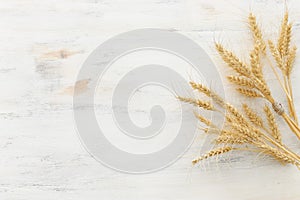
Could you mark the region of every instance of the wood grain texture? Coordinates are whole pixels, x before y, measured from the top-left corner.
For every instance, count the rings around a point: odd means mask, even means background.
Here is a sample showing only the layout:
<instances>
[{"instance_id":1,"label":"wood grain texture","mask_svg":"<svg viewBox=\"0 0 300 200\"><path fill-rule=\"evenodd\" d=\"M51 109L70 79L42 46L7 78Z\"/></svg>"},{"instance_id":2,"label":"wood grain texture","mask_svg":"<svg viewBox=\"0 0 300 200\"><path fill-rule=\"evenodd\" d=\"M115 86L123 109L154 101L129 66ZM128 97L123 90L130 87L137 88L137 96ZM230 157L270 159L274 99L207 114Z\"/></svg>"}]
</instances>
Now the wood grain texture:
<instances>
[{"instance_id":1,"label":"wood grain texture","mask_svg":"<svg viewBox=\"0 0 300 200\"><path fill-rule=\"evenodd\" d=\"M240 56L250 49L249 36L246 23L247 13L252 10L265 25L265 34L274 39L282 16L284 3L280 0L255 0L251 1L219 0L85 0L25 0L21 1L15 0L6 1L0 0L0 81L0 193L0 200L20 200L61 199L65 200L98 199L116 200L123 199L165 200L170 199L233 199L275 199L300 200L300 172L292 166L283 167L270 160L264 161L251 154L234 155L226 162L222 160L218 163L205 163L198 167L191 167L191 161L197 153L201 144L201 137L183 157L170 167L155 173L140 175L123 174L104 167L90 156L82 146L76 133L72 108L72 94L76 86L83 94L88 87L89 79L76 80L77 73L85 59L97 46L111 37L120 33L140 28L160 28L179 32L196 41L205 49L222 72L226 72L213 49L213 40L223 41L228 47L235 49ZM288 3L294 24L294 40L300 47L300 3L295 0ZM296 88L300 82L299 77L300 68L296 67L293 75L296 109L300 111L300 93ZM293 135L286 133L285 140L299 150L299 144L293 144ZM274 88L278 88L274 77L270 74L267 78ZM107 79L105 91L111 92L110 84L113 80ZM282 93L276 90L276 95L283 101ZM102 111L106 112L107 105L100 105ZM287 127L281 127L287 132Z\"/></svg>"}]
</instances>

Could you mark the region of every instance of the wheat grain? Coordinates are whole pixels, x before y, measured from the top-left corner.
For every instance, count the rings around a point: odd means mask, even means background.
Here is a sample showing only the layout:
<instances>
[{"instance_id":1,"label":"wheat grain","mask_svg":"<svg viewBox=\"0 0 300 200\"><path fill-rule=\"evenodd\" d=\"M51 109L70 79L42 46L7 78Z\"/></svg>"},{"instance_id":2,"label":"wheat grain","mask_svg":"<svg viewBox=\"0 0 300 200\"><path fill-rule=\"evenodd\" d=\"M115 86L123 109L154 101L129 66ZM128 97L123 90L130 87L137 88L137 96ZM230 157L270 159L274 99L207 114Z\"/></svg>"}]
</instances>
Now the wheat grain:
<instances>
[{"instance_id":1,"label":"wheat grain","mask_svg":"<svg viewBox=\"0 0 300 200\"><path fill-rule=\"evenodd\" d=\"M275 148L267 145L262 145L258 147L262 149L263 149L265 153L269 154L270 155L276 159L283 164L289 164L287 163L293 164L297 166L299 166L299 161L295 159L295 158L290 155Z\"/></svg>"},{"instance_id":2,"label":"wheat grain","mask_svg":"<svg viewBox=\"0 0 300 200\"><path fill-rule=\"evenodd\" d=\"M226 134L223 134L219 135L219 136L215 141L216 144L240 144L249 143L249 140L245 137L243 137L243 135L232 132L228 132L228 130Z\"/></svg>"},{"instance_id":3,"label":"wheat grain","mask_svg":"<svg viewBox=\"0 0 300 200\"><path fill-rule=\"evenodd\" d=\"M216 141L216 144L243 144L248 142L248 140L239 138L237 138L234 136L220 136L216 139L215 143Z\"/></svg>"},{"instance_id":4,"label":"wheat grain","mask_svg":"<svg viewBox=\"0 0 300 200\"><path fill-rule=\"evenodd\" d=\"M255 86L252 80L244 77L236 76L228 76L227 78L230 82L240 86L244 86L248 88L254 88Z\"/></svg>"},{"instance_id":5,"label":"wheat grain","mask_svg":"<svg viewBox=\"0 0 300 200\"><path fill-rule=\"evenodd\" d=\"M211 97L211 90L204 85L202 84L196 83L192 81L189 82L192 88L208 96L209 97Z\"/></svg>"},{"instance_id":6,"label":"wheat grain","mask_svg":"<svg viewBox=\"0 0 300 200\"><path fill-rule=\"evenodd\" d=\"M261 80L255 78L253 81L257 90L258 90L262 93L264 97L269 97L271 96L271 92L268 86L265 81L261 81Z\"/></svg>"},{"instance_id":7,"label":"wheat grain","mask_svg":"<svg viewBox=\"0 0 300 200\"><path fill-rule=\"evenodd\" d=\"M225 147L222 147L212 150L209 152L198 158L193 160L192 162L194 165L198 163L200 161L208 158L214 156L222 154L230 151L234 149L233 148L229 146Z\"/></svg>"},{"instance_id":8,"label":"wheat grain","mask_svg":"<svg viewBox=\"0 0 300 200\"><path fill-rule=\"evenodd\" d=\"M263 121L261 117L250 108L247 104L243 104L243 108L245 113L246 113L246 115L251 122L255 125L259 127L263 128Z\"/></svg>"},{"instance_id":9,"label":"wheat grain","mask_svg":"<svg viewBox=\"0 0 300 200\"><path fill-rule=\"evenodd\" d=\"M247 120L246 119L241 113L242 112L238 112L240 111L232 105L228 103L226 103L225 106L226 111L230 114L230 116L226 115L226 119L231 122L235 122L236 121L247 126L248 124Z\"/></svg>"},{"instance_id":10,"label":"wheat grain","mask_svg":"<svg viewBox=\"0 0 300 200\"><path fill-rule=\"evenodd\" d=\"M281 56L278 50L275 46L273 42L270 40L268 41L269 45L270 51L272 55L275 60L278 67L283 71L285 70L283 65Z\"/></svg>"},{"instance_id":11,"label":"wheat grain","mask_svg":"<svg viewBox=\"0 0 300 200\"><path fill-rule=\"evenodd\" d=\"M209 97L211 97L214 101L215 102L222 106L223 104L224 106L224 100L219 95L212 91L207 87L205 85L193 82L190 82L191 87L196 90L204 94Z\"/></svg>"},{"instance_id":12,"label":"wheat grain","mask_svg":"<svg viewBox=\"0 0 300 200\"><path fill-rule=\"evenodd\" d=\"M285 66L286 71L286 75L289 76L290 76L290 75L292 71L296 56L297 47L294 46L289 52L288 55L286 63L286 68Z\"/></svg>"},{"instance_id":13,"label":"wheat grain","mask_svg":"<svg viewBox=\"0 0 300 200\"><path fill-rule=\"evenodd\" d=\"M270 109L266 104L264 108L264 109L267 119L269 127L271 130L272 135L276 141L280 142L281 144L281 135L276 122L275 117Z\"/></svg>"},{"instance_id":14,"label":"wheat grain","mask_svg":"<svg viewBox=\"0 0 300 200\"><path fill-rule=\"evenodd\" d=\"M258 98L259 97L263 97L263 96L254 90L241 88L237 88L236 90L241 94L242 94L248 97Z\"/></svg>"},{"instance_id":15,"label":"wheat grain","mask_svg":"<svg viewBox=\"0 0 300 200\"><path fill-rule=\"evenodd\" d=\"M181 101L184 102L191 104L195 106L200 107L207 110L214 110L214 106L209 102L197 99L195 99L183 97L178 96L177 98Z\"/></svg>"},{"instance_id":16,"label":"wheat grain","mask_svg":"<svg viewBox=\"0 0 300 200\"><path fill-rule=\"evenodd\" d=\"M254 128L250 128L246 126L242 125L239 123L231 123L231 126L234 130L243 135L250 141L254 141L258 140L259 136L260 136L260 132L256 131Z\"/></svg>"},{"instance_id":17,"label":"wheat grain","mask_svg":"<svg viewBox=\"0 0 300 200\"><path fill-rule=\"evenodd\" d=\"M206 118L199 114L195 113L194 113L197 119L206 125L210 127L212 124L212 122Z\"/></svg>"},{"instance_id":18,"label":"wheat grain","mask_svg":"<svg viewBox=\"0 0 300 200\"><path fill-rule=\"evenodd\" d=\"M246 64L247 63L242 62L234 53L227 50L220 44L216 43L216 45L215 43L216 49L222 58L224 62L228 64L228 66L232 68L234 70L239 74L247 77L251 74L251 70L249 68Z\"/></svg>"},{"instance_id":19,"label":"wheat grain","mask_svg":"<svg viewBox=\"0 0 300 200\"><path fill-rule=\"evenodd\" d=\"M279 37L277 46L278 50L280 53L281 57L284 57L286 52L285 48L286 48L287 31L288 23L288 12L286 12L283 19L281 26L280 34Z\"/></svg>"},{"instance_id":20,"label":"wheat grain","mask_svg":"<svg viewBox=\"0 0 300 200\"><path fill-rule=\"evenodd\" d=\"M253 50L251 51L250 55L250 59L252 74L257 78L262 81L264 81L262 69L262 67L260 63L260 47L258 43L256 43Z\"/></svg>"},{"instance_id":21,"label":"wheat grain","mask_svg":"<svg viewBox=\"0 0 300 200\"><path fill-rule=\"evenodd\" d=\"M265 54L266 52L266 45L263 39L261 30L258 25L257 22L256 17L252 14L254 13L250 13L248 17L248 20L250 28L251 29L254 41L254 42L258 44L262 53Z\"/></svg>"},{"instance_id":22,"label":"wheat grain","mask_svg":"<svg viewBox=\"0 0 300 200\"><path fill-rule=\"evenodd\" d=\"M287 25L286 30L285 36L284 49L284 56L287 56L289 52L289 50L291 39L292 25L291 23Z\"/></svg>"}]
</instances>

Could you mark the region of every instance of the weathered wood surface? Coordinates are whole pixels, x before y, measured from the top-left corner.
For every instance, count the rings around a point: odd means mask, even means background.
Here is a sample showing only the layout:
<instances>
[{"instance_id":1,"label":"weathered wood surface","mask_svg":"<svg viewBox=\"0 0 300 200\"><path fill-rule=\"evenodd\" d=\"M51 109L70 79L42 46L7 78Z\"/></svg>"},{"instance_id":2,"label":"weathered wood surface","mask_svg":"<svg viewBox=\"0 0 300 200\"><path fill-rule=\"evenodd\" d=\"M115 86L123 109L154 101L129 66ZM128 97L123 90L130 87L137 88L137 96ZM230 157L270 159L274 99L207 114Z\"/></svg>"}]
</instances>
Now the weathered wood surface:
<instances>
[{"instance_id":1,"label":"weathered wood surface","mask_svg":"<svg viewBox=\"0 0 300 200\"><path fill-rule=\"evenodd\" d=\"M75 129L72 108L72 96L75 86L83 92L88 88L89 80L76 81L76 77L81 65L90 53L100 44L111 37L123 32L140 28L159 28L177 31L191 38L203 46L222 71L221 62L216 58L212 47L213 39L222 41L242 54L250 47L246 41L250 38L245 21L249 10L258 13L259 19L263 18L267 35L276 36L273 32L277 30L284 4L282 0L226 1L184 0L63 0L58 1L50 0L39 1L33 0L18 1L14 0L7 1L1 0L0 5L0 50L1 54L0 65L0 200L55 199L71 200L92 199L146 199L267 199L278 199L295 200L300 199L300 173L295 167L289 166L283 167L271 161L266 162L252 155L245 158L234 156L229 163L222 163L220 167L206 163L205 166L192 168L190 162L197 151L197 145L185 154L183 158L170 167L155 173L140 175L134 175L119 173L105 167L92 158L81 145ZM297 0L287 2L295 25L294 36L296 43L300 47L299 27L300 21L300 5ZM298 77L300 68L296 68L293 77L295 89L296 107L300 111L300 92L296 89L300 83ZM278 88L271 74L267 79ZM286 136L289 143L293 137ZM111 82L107 78L107 86ZM296 149L300 145L294 144Z\"/></svg>"}]
</instances>

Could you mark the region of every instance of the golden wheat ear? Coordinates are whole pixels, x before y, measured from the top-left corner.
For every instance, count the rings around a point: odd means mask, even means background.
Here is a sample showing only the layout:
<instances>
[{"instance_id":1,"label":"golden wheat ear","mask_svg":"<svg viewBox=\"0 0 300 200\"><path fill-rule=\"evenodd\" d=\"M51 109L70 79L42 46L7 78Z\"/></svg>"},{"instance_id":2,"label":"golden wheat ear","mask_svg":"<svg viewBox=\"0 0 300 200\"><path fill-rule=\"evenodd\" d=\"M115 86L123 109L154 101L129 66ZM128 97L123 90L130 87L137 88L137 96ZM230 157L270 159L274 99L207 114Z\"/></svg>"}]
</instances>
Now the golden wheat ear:
<instances>
[{"instance_id":1,"label":"golden wheat ear","mask_svg":"<svg viewBox=\"0 0 300 200\"><path fill-rule=\"evenodd\" d=\"M201 160L208 159L210 157L211 157L225 153L229 152L229 151L233 150L233 148L229 146L225 147L222 147L212 150L209 152L193 160L192 163L194 165L201 161Z\"/></svg>"},{"instance_id":2,"label":"golden wheat ear","mask_svg":"<svg viewBox=\"0 0 300 200\"><path fill-rule=\"evenodd\" d=\"M247 97L256 98L264 97L261 95L261 94L254 90L250 89L240 88L235 89L241 94Z\"/></svg>"},{"instance_id":3,"label":"golden wheat ear","mask_svg":"<svg viewBox=\"0 0 300 200\"><path fill-rule=\"evenodd\" d=\"M226 64L236 72L242 76L249 77L250 73L251 75L251 70L247 65L247 64L237 57L234 53L230 51L225 49L221 44L217 43L215 45L216 49L223 60Z\"/></svg>"},{"instance_id":4,"label":"golden wheat ear","mask_svg":"<svg viewBox=\"0 0 300 200\"><path fill-rule=\"evenodd\" d=\"M247 104L243 104L243 109L246 115L250 121L251 122L256 126L261 128L265 127L263 125L263 120L258 114L254 112L255 111L251 109Z\"/></svg>"},{"instance_id":5,"label":"golden wheat ear","mask_svg":"<svg viewBox=\"0 0 300 200\"><path fill-rule=\"evenodd\" d=\"M261 29L260 28L257 22L255 15L252 13L250 13L248 17L248 20L249 26L253 36L254 42L258 44L260 49L261 53L266 54L266 45L263 38Z\"/></svg>"},{"instance_id":6,"label":"golden wheat ear","mask_svg":"<svg viewBox=\"0 0 300 200\"><path fill-rule=\"evenodd\" d=\"M281 139L281 134L279 130L277 122L276 123L275 117L270 108L266 105L265 105L264 109L265 115L266 115L269 127L269 128L271 131L272 135L276 141L280 143L282 142Z\"/></svg>"},{"instance_id":7,"label":"golden wheat ear","mask_svg":"<svg viewBox=\"0 0 300 200\"><path fill-rule=\"evenodd\" d=\"M177 96L177 100L178 99L183 102L191 104L198 107L202 108L206 110L210 110L212 111L216 109L214 107L210 102L197 99L190 98Z\"/></svg>"},{"instance_id":8,"label":"golden wheat ear","mask_svg":"<svg viewBox=\"0 0 300 200\"><path fill-rule=\"evenodd\" d=\"M199 114L194 112L194 114L198 120L204 124L209 127L213 125L212 122L203 116Z\"/></svg>"},{"instance_id":9,"label":"golden wheat ear","mask_svg":"<svg viewBox=\"0 0 300 200\"><path fill-rule=\"evenodd\" d=\"M227 78L229 81L230 82L239 86L241 86L252 89L253 88L255 87L254 82L250 79L245 77L235 76L227 76Z\"/></svg>"}]
</instances>

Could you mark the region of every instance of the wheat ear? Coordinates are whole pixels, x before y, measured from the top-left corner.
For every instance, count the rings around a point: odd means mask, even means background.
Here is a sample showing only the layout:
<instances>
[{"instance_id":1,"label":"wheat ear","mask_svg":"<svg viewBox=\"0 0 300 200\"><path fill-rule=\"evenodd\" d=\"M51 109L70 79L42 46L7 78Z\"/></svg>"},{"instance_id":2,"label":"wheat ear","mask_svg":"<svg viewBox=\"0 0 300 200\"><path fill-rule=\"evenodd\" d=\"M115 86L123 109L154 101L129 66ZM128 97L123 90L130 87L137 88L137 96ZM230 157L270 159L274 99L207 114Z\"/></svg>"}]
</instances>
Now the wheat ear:
<instances>
[{"instance_id":1,"label":"wheat ear","mask_svg":"<svg viewBox=\"0 0 300 200\"><path fill-rule=\"evenodd\" d=\"M200 107L207 110L215 110L213 105L210 102L197 99L188 98L184 97L177 96L177 97L180 101L188 103L194 105L198 107Z\"/></svg>"},{"instance_id":2,"label":"wheat ear","mask_svg":"<svg viewBox=\"0 0 300 200\"><path fill-rule=\"evenodd\" d=\"M296 56L297 48L295 45L289 52L286 60L286 67L285 65L286 75L288 77L290 77L292 71ZM291 92L291 88L289 88L290 90Z\"/></svg>"},{"instance_id":3,"label":"wheat ear","mask_svg":"<svg viewBox=\"0 0 300 200\"><path fill-rule=\"evenodd\" d=\"M254 13L250 13L248 17L249 26L252 32L253 37L255 44L256 42L259 46L259 48L263 54L266 54L266 45L264 41L262 36L262 32L257 23L256 17L252 14Z\"/></svg>"},{"instance_id":4,"label":"wheat ear","mask_svg":"<svg viewBox=\"0 0 300 200\"><path fill-rule=\"evenodd\" d=\"M288 22L288 12L285 12L285 14L282 22L281 27L280 33L277 45L277 47L280 53L281 57L284 57L286 55L286 51L289 43L287 42L289 41L288 36L289 31L287 30L289 29Z\"/></svg>"},{"instance_id":5,"label":"wheat ear","mask_svg":"<svg viewBox=\"0 0 300 200\"><path fill-rule=\"evenodd\" d=\"M246 64L246 63L241 61L233 52L227 50L220 44L216 43L215 45L218 52L222 58L224 62L228 64L228 66L232 68L234 70L239 74L247 77L251 74L251 70L249 68Z\"/></svg>"},{"instance_id":6,"label":"wheat ear","mask_svg":"<svg viewBox=\"0 0 300 200\"><path fill-rule=\"evenodd\" d=\"M212 124L212 122L203 116L197 113L194 113L194 114L198 120L206 125L206 126L210 127Z\"/></svg>"},{"instance_id":7,"label":"wheat ear","mask_svg":"<svg viewBox=\"0 0 300 200\"><path fill-rule=\"evenodd\" d=\"M255 86L252 80L244 77L236 76L228 76L227 78L229 81L230 82L240 86L243 86L249 88L254 88Z\"/></svg>"},{"instance_id":8,"label":"wheat ear","mask_svg":"<svg viewBox=\"0 0 300 200\"><path fill-rule=\"evenodd\" d=\"M272 135L277 142L281 143L281 136L278 126L276 122L275 117L270 109L267 105L265 105L264 110L268 121L269 127L271 130Z\"/></svg>"},{"instance_id":9,"label":"wheat ear","mask_svg":"<svg viewBox=\"0 0 300 200\"><path fill-rule=\"evenodd\" d=\"M270 40L268 42L270 50L271 53L276 62L277 66L283 71L285 71L285 70L282 60L280 53L276 47L275 47L274 43Z\"/></svg>"},{"instance_id":10,"label":"wheat ear","mask_svg":"<svg viewBox=\"0 0 300 200\"><path fill-rule=\"evenodd\" d=\"M237 88L236 90L241 94L245 95L245 96L254 98L263 97L263 96L254 90L242 88Z\"/></svg>"},{"instance_id":11,"label":"wheat ear","mask_svg":"<svg viewBox=\"0 0 300 200\"><path fill-rule=\"evenodd\" d=\"M246 115L251 122L258 127L263 128L263 121L261 117L250 108L247 104L243 104L243 109Z\"/></svg>"},{"instance_id":12,"label":"wheat ear","mask_svg":"<svg viewBox=\"0 0 300 200\"><path fill-rule=\"evenodd\" d=\"M299 169L300 164L298 159L296 159L292 156L291 155L281 151L276 148L271 147L271 146L266 145L262 145L258 147L262 149L263 149L264 152L270 155L276 159L281 163L284 164L288 164L288 163L296 165Z\"/></svg>"},{"instance_id":13,"label":"wheat ear","mask_svg":"<svg viewBox=\"0 0 300 200\"><path fill-rule=\"evenodd\" d=\"M200 92L201 93L202 93L208 96L209 97L211 97L211 92L212 94L211 90L204 85L199 83L196 83L192 81L189 82L192 88Z\"/></svg>"},{"instance_id":14,"label":"wheat ear","mask_svg":"<svg viewBox=\"0 0 300 200\"><path fill-rule=\"evenodd\" d=\"M192 162L194 165L198 163L200 161L208 158L214 156L222 154L230 151L234 149L233 148L229 146L225 147L223 147L212 150L209 152L203 155L198 158L193 160Z\"/></svg>"}]
</instances>

